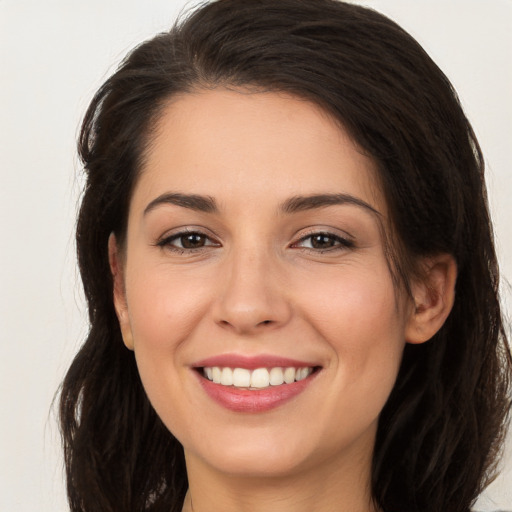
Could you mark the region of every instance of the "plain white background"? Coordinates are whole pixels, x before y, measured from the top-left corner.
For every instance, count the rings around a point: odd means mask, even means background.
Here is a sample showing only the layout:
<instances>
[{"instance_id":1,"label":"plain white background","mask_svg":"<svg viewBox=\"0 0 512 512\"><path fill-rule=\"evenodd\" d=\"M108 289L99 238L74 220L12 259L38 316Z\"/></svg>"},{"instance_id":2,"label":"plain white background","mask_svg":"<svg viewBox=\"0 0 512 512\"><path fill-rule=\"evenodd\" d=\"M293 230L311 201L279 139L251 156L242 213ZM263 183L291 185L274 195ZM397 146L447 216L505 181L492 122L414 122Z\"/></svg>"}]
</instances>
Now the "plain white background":
<instances>
[{"instance_id":1,"label":"plain white background","mask_svg":"<svg viewBox=\"0 0 512 512\"><path fill-rule=\"evenodd\" d=\"M66 508L58 429L50 404L72 357L86 333L86 317L75 262L73 232L81 181L74 145L79 122L93 94L123 56L135 44L168 27L185 4L184 0L87 0L0 0L0 390L1 394L0 453L0 512L65 512ZM415 36L452 80L483 147L488 167L487 177L503 276L512 279L512 206L509 198L512 193L512 96L512 0L359 0L391 16ZM478 503L479 510L512 509L512 455L509 450L501 476ZM512 304L510 289L504 292L505 301Z\"/></svg>"}]
</instances>

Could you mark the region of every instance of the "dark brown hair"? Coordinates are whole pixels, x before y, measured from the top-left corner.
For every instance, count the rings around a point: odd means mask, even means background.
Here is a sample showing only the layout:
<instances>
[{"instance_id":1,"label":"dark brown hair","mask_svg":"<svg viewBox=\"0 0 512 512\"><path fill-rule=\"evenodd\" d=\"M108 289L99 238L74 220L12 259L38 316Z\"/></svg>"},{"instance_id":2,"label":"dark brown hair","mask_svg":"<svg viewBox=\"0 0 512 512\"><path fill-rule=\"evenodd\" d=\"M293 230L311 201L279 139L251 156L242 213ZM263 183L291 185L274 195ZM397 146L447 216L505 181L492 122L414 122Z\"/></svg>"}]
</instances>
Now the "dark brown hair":
<instances>
[{"instance_id":1,"label":"dark brown hair","mask_svg":"<svg viewBox=\"0 0 512 512\"><path fill-rule=\"evenodd\" d=\"M179 511L188 485L182 447L157 417L142 388L133 354L124 347L112 301L112 284L106 243L111 232L123 239L131 194L162 107L174 94L215 86L255 87L261 90L284 91L317 103L341 123L377 165L394 232L391 266L399 283L407 287L412 262L420 256L439 253L453 254L458 266L455 304L446 324L427 344L406 346L397 382L380 417L372 470L372 495L376 503L386 512L466 512L492 476L510 408L508 394L512 364L497 297L499 277L486 198L481 151L450 82L413 38L390 20L373 10L333 0L221 0L205 4L172 28L135 48L96 94L85 116L78 146L87 179L77 226L78 260L89 310L90 332L64 379L60 402L69 501L73 512L142 511Z\"/></svg>"}]
</instances>

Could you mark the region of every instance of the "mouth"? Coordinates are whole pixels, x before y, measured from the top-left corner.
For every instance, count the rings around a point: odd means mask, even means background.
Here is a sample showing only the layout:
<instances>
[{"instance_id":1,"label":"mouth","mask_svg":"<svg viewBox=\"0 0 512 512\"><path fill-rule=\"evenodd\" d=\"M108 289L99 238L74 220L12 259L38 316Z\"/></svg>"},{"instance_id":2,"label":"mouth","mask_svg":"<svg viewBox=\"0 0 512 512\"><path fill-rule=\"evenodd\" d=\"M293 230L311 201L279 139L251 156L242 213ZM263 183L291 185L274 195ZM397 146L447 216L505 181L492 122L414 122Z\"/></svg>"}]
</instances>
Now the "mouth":
<instances>
[{"instance_id":1,"label":"mouth","mask_svg":"<svg viewBox=\"0 0 512 512\"><path fill-rule=\"evenodd\" d=\"M316 366L306 367L295 367L291 366L285 367L258 368L252 369L237 367L233 368L229 367L208 366L197 368L197 370L200 374L211 382L223 386L246 390L255 391L265 389L274 386L278 386L289 385L306 379L315 372L319 371L320 367Z\"/></svg>"},{"instance_id":2,"label":"mouth","mask_svg":"<svg viewBox=\"0 0 512 512\"><path fill-rule=\"evenodd\" d=\"M266 356L252 357L232 356L228 355L211 358L195 364L193 369L203 390L210 399L230 411L246 413L263 413L281 406L299 396L316 381L316 377L321 373L322 367L294 360Z\"/></svg>"}]
</instances>

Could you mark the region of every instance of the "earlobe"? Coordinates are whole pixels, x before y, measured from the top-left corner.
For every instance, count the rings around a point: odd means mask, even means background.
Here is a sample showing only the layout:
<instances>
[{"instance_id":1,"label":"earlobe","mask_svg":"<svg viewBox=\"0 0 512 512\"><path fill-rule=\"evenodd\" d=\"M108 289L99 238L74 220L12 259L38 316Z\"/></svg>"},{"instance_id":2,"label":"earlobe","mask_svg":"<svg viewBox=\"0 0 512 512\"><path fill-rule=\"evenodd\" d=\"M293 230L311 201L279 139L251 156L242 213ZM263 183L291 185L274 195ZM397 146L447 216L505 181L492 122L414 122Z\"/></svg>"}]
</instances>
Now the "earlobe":
<instances>
[{"instance_id":1,"label":"earlobe","mask_svg":"<svg viewBox=\"0 0 512 512\"><path fill-rule=\"evenodd\" d=\"M113 281L113 297L114 305L119 323L124 343L128 349L133 350L134 347L132 331L129 319L128 308L126 298L124 279L124 272L123 263L117 241L113 232L109 235L108 245L109 263Z\"/></svg>"},{"instance_id":2,"label":"earlobe","mask_svg":"<svg viewBox=\"0 0 512 512\"><path fill-rule=\"evenodd\" d=\"M412 290L414 302L406 328L405 336L408 343L418 344L430 340L442 326L450 313L455 299L455 287L457 275L457 265L452 255L445 254L426 258L423 263L424 267L423 278L412 284Z\"/></svg>"}]
</instances>

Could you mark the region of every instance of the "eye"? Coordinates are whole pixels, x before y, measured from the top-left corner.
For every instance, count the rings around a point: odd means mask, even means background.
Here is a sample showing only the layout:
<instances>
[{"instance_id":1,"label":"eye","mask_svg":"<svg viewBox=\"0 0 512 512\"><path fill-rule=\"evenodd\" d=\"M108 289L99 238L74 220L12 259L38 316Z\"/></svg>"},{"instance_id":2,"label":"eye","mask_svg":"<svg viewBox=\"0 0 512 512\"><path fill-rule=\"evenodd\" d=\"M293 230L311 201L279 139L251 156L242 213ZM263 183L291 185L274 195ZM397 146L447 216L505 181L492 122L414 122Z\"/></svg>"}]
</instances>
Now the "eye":
<instances>
[{"instance_id":1,"label":"eye","mask_svg":"<svg viewBox=\"0 0 512 512\"><path fill-rule=\"evenodd\" d=\"M297 243L293 244L293 247L296 247L313 250L322 252L330 250L343 249L354 247L354 243L351 241L332 233L320 232L316 233L310 234L300 239Z\"/></svg>"},{"instance_id":2,"label":"eye","mask_svg":"<svg viewBox=\"0 0 512 512\"><path fill-rule=\"evenodd\" d=\"M219 244L203 233L192 231L187 231L174 234L161 240L157 244L158 246L181 252L199 250L209 246L215 246L217 247L221 244Z\"/></svg>"}]
</instances>

